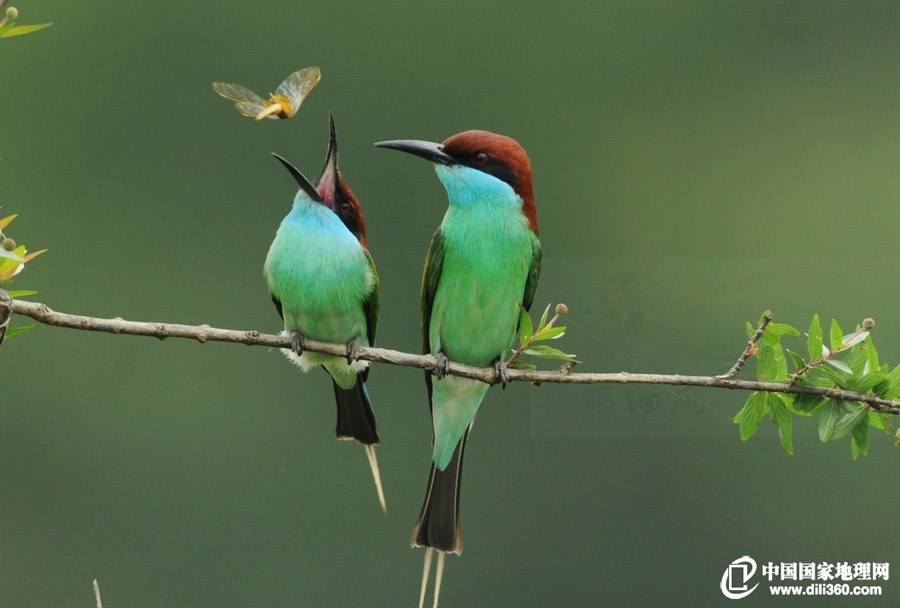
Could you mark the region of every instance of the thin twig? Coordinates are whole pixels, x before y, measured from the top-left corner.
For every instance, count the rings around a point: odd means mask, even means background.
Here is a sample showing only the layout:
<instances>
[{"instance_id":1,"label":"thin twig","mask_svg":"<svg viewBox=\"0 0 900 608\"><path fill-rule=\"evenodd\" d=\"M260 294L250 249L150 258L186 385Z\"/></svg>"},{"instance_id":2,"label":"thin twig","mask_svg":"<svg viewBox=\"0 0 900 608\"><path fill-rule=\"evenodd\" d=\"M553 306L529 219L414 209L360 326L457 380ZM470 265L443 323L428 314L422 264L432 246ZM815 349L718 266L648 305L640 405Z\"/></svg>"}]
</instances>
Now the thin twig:
<instances>
[{"instance_id":1,"label":"thin twig","mask_svg":"<svg viewBox=\"0 0 900 608\"><path fill-rule=\"evenodd\" d=\"M583 384L648 384L711 387L740 390L817 395L842 400L863 402L879 411L900 415L900 402L883 399L873 394L867 394L833 388L805 386L795 384L741 380L720 377L629 373L570 373L565 370L545 371L509 369L507 380L536 383ZM156 337L162 339L170 337L194 339L202 343L213 341L230 342L279 348L291 348L291 336L264 334L256 330L236 330L168 323L127 321L120 318L106 319L56 312L41 303L13 299L11 306L13 313L24 315L44 324L83 330ZM359 359L427 370L436 370L439 362L433 355L419 355L381 348L360 346L357 353ZM477 380L490 384L497 383L494 367L481 368L450 362L448 374ZM306 340L303 347L309 351L343 357L348 355L347 345Z\"/></svg>"},{"instance_id":2,"label":"thin twig","mask_svg":"<svg viewBox=\"0 0 900 608\"><path fill-rule=\"evenodd\" d=\"M721 379L727 379L736 376L746 362L748 358L756 352L756 344L763 334L769 323L773 320L773 314L767 310L761 323L753 335L748 342L747 346L744 351L734 365L725 373L715 377Z\"/></svg>"}]
</instances>

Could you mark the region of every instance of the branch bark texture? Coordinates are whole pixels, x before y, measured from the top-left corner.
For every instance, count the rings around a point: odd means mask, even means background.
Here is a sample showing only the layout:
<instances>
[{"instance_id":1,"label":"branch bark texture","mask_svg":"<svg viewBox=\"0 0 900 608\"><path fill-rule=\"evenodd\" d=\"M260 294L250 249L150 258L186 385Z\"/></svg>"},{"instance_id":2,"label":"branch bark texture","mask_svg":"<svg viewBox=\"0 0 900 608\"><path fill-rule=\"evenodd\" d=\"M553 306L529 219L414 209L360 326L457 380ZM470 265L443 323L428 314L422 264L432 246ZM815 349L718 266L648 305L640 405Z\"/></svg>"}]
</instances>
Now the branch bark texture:
<instances>
[{"instance_id":1,"label":"branch bark texture","mask_svg":"<svg viewBox=\"0 0 900 608\"><path fill-rule=\"evenodd\" d=\"M859 393L833 388L802 386L796 384L742 380L723 376L702 376L671 374L613 373L572 373L564 367L558 370L546 371L509 369L507 381L521 381L534 383L583 384L652 384L709 387L739 390L818 395L836 399L862 402L877 410L896 415L900 414L900 402L882 399L876 395ZM7 308L14 314L25 316L43 324L82 330L155 337L159 339L174 338L187 338L203 343L213 341L291 349L291 336L267 334L254 330L239 330L216 328L206 325L190 325L156 322L129 321L119 318L106 319L58 312L41 303L15 299L9 302L0 297L0 320ZM419 355L383 348L359 346L357 355L359 359L427 370L437 370L438 360L430 355ZM449 374L494 384L497 380L494 368L479 368L451 362L449 368ZM303 347L309 351L344 357L349 353L346 345L306 340Z\"/></svg>"}]
</instances>

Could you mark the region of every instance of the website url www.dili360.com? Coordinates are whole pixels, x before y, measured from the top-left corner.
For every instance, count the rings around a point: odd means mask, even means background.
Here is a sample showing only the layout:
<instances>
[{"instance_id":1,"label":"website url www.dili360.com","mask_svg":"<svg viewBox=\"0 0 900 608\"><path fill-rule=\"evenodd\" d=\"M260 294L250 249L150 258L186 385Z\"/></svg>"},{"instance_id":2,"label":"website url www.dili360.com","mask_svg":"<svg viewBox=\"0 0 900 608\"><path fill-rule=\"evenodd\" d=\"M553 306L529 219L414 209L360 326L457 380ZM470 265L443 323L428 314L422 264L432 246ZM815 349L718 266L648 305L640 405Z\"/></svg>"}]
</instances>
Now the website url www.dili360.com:
<instances>
[{"instance_id":1,"label":"website url www.dili360.com","mask_svg":"<svg viewBox=\"0 0 900 608\"><path fill-rule=\"evenodd\" d=\"M883 593L880 585L860 586L852 586L848 584L832 583L813 583L808 585L774 585L769 587L770 594L777 596L879 596Z\"/></svg>"}]
</instances>

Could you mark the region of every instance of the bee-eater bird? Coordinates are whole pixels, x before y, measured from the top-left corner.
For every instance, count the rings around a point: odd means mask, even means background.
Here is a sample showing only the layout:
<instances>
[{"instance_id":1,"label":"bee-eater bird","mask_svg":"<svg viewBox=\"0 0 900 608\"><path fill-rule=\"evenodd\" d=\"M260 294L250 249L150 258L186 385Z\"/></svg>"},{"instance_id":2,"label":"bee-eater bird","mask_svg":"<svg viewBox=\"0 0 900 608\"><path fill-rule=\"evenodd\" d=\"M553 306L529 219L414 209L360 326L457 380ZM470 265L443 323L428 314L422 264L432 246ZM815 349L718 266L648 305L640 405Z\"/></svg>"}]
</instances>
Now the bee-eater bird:
<instances>
[{"instance_id":1,"label":"bee-eater bird","mask_svg":"<svg viewBox=\"0 0 900 608\"><path fill-rule=\"evenodd\" d=\"M504 355L513 344L522 307L530 308L542 265L530 161L522 147L512 138L485 131L469 130L450 137L441 144L415 140L380 141L376 146L405 151L433 162L438 177L447 191L449 206L439 228L435 231L426 259L421 295L423 350L435 356L440 364L434 378L425 372L433 424L433 454L426 496L412 535L412 545L426 547L420 606L423 602L433 549L438 551L434 600L437 605L445 553L461 553L463 545L459 522L459 496L464 446L476 412L490 385L483 382L445 375L450 360L474 366L495 366L498 381L505 379Z\"/></svg>"},{"instance_id":2,"label":"bee-eater bird","mask_svg":"<svg viewBox=\"0 0 900 608\"><path fill-rule=\"evenodd\" d=\"M293 337L293 348L283 353L305 372L321 365L332 378L337 407L337 439L355 439L364 445L382 509L387 509L374 449L379 441L376 421L365 384L368 374L368 362L355 359L354 353L360 344L370 347L374 343L380 300L379 280L373 259L367 247L365 222L361 207L338 168L337 138L332 117L329 145L325 165L314 187L289 161L274 155L290 172L300 186L290 211L280 224L265 261L263 273L276 308L283 319L285 332ZM303 351L303 342L307 339L348 344L349 353L346 358Z\"/></svg>"}]
</instances>

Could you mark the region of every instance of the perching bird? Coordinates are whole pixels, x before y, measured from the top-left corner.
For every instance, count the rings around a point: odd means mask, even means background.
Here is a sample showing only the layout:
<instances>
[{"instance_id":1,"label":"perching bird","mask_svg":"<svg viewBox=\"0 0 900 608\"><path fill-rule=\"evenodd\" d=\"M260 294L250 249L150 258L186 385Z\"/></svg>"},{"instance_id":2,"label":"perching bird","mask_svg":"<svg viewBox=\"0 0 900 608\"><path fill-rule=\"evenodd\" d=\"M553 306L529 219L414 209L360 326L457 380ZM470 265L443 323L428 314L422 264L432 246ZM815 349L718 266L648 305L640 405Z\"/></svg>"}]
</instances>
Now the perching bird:
<instances>
[{"instance_id":1,"label":"perching bird","mask_svg":"<svg viewBox=\"0 0 900 608\"><path fill-rule=\"evenodd\" d=\"M365 446L382 509L386 508L374 447L379 441L376 422L365 384L368 374L368 362L354 360L353 353L360 345L373 346L380 303L379 279L372 257L367 248L365 220L359 203L338 169L337 139L332 117L329 146L325 165L314 187L292 164L275 154L301 186L294 199L292 209L281 223L266 258L263 273L275 305L284 322L285 333L293 336L294 349L283 352L305 372L321 365L332 377L337 407L337 438L355 439ZM347 358L302 351L305 338L321 341L347 344L351 352Z\"/></svg>"},{"instance_id":2,"label":"perching bird","mask_svg":"<svg viewBox=\"0 0 900 608\"><path fill-rule=\"evenodd\" d=\"M494 365L500 381L505 376L504 356L514 341L522 306L530 308L541 268L541 253L529 158L521 146L511 138L485 131L469 130L451 137L440 144L415 140L380 141L376 146L401 150L430 160L449 197L449 208L433 238L426 258L421 297L424 352L434 354L442 364L436 378L425 372L433 423L432 463L425 500L412 535L412 545L427 547L420 602L422 606L433 549L439 551L433 605L437 605L445 553L461 553L463 545L459 522L459 492L465 442L476 412L490 385L479 381L445 375L449 360L479 367Z\"/></svg>"}]
</instances>

